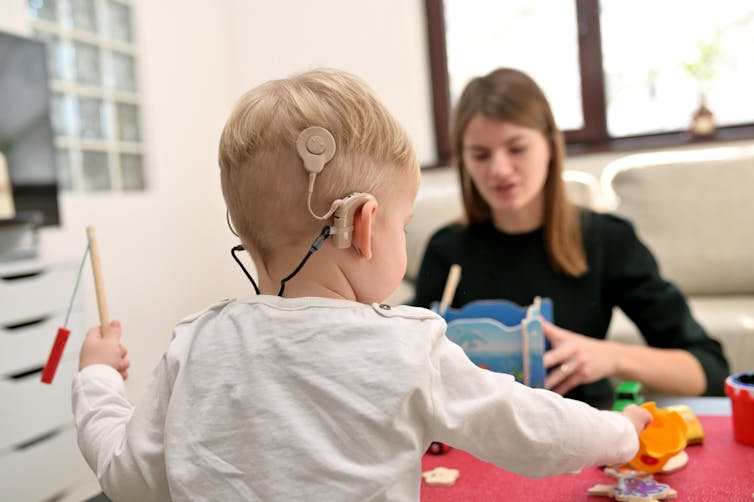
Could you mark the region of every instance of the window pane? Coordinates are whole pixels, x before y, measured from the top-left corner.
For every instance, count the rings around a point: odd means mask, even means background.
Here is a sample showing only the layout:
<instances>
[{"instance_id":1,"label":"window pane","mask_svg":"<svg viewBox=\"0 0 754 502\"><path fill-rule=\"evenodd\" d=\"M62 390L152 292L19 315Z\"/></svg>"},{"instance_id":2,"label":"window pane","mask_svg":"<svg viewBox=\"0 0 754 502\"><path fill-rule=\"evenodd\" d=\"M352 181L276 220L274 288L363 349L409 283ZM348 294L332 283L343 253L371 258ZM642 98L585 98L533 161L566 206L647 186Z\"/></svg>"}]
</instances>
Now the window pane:
<instances>
[{"instance_id":1,"label":"window pane","mask_svg":"<svg viewBox=\"0 0 754 502\"><path fill-rule=\"evenodd\" d=\"M100 51L98 47L93 45L80 42L74 43L75 57L76 80L82 83L96 85L101 85L102 81L102 76L100 58Z\"/></svg>"},{"instance_id":2,"label":"window pane","mask_svg":"<svg viewBox=\"0 0 754 502\"><path fill-rule=\"evenodd\" d=\"M50 21L57 21L57 0L28 0L28 13L30 17Z\"/></svg>"},{"instance_id":3,"label":"window pane","mask_svg":"<svg viewBox=\"0 0 754 502\"><path fill-rule=\"evenodd\" d=\"M120 159L122 183L124 190L143 190L146 185L145 183L141 155L133 154L121 154Z\"/></svg>"},{"instance_id":4,"label":"window pane","mask_svg":"<svg viewBox=\"0 0 754 502\"><path fill-rule=\"evenodd\" d=\"M61 190L71 190L73 186L71 175L69 152L67 149L59 149L56 156L58 175L58 182Z\"/></svg>"},{"instance_id":5,"label":"window pane","mask_svg":"<svg viewBox=\"0 0 754 502\"><path fill-rule=\"evenodd\" d=\"M102 100L94 98L88 98L78 97L79 117L79 136L86 138L105 138L104 117L104 110Z\"/></svg>"},{"instance_id":6,"label":"window pane","mask_svg":"<svg viewBox=\"0 0 754 502\"><path fill-rule=\"evenodd\" d=\"M748 0L681 0L616 2L603 0L601 4L601 22L603 61L606 82L607 118L609 134L616 137L687 129L703 94L718 126L754 122L754 106L741 106L741 96L748 96L754 85L754 66L751 62L754 51L754 4ZM641 26L641 36L636 36L636 26Z\"/></svg>"},{"instance_id":7,"label":"window pane","mask_svg":"<svg viewBox=\"0 0 754 502\"><path fill-rule=\"evenodd\" d=\"M37 30L35 33L35 37L39 40L45 43L47 52L48 67L49 77L55 79L63 78L64 72L63 51L60 41L55 35Z\"/></svg>"},{"instance_id":8,"label":"window pane","mask_svg":"<svg viewBox=\"0 0 754 502\"><path fill-rule=\"evenodd\" d=\"M54 132L56 136L67 136L70 130L68 122L66 123L67 116L65 108L66 106L66 97L56 93L52 95L51 102L51 121Z\"/></svg>"},{"instance_id":9,"label":"window pane","mask_svg":"<svg viewBox=\"0 0 754 502\"><path fill-rule=\"evenodd\" d=\"M114 76L114 84L117 89L127 91L135 91L136 87L135 74L135 66L133 57L119 52L112 52Z\"/></svg>"},{"instance_id":10,"label":"window pane","mask_svg":"<svg viewBox=\"0 0 754 502\"><path fill-rule=\"evenodd\" d=\"M109 190L111 186L110 175L108 167L108 158L107 154L102 152L84 151L82 154L82 169L84 188L87 191L94 191Z\"/></svg>"},{"instance_id":11,"label":"window pane","mask_svg":"<svg viewBox=\"0 0 754 502\"><path fill-rule=\"evenodd\" d=\"M111 38L119 41L128 42L132 42L131 19L131 11L129 6L111 0L108 3L108 18L109 34Z\"/></svg>"},{"instance_id":12,"label":"window pane","mask_svg":"<svg viewBox=\"0 0 754 502\"><path fill-rule=\"evenodd\" d=\"M455 103L466 84L471 78L485 74L499 67L511 67L524 71L537 81L547 96L560 128L565 130L580 129L583 125L575 2L558 0L445 0L444 5L449 79L450 83L451 103Z\"/></svg>"},{"instance_id":13,"label":"window pane","mask_svg":"<svg viewBox=\"0 0 754 502\"><path fill-rule=\"evenodd\" d=\"M120 140L127 141L138 142L140 139L139 126L138 107L131 105L119 103L117 106L117 116L118 136Z\"/></svg>"},{"instance_id":14,"label":"window pane","mask_svg":"<svg viewBox=\"0 0 754 502\"><path fill-rule=\"evenodd\" d=\"M73 26L76 28L92 32L97 32L97 14L94 0L72 0L71 5Z\"/></svg>"}]
</instances>

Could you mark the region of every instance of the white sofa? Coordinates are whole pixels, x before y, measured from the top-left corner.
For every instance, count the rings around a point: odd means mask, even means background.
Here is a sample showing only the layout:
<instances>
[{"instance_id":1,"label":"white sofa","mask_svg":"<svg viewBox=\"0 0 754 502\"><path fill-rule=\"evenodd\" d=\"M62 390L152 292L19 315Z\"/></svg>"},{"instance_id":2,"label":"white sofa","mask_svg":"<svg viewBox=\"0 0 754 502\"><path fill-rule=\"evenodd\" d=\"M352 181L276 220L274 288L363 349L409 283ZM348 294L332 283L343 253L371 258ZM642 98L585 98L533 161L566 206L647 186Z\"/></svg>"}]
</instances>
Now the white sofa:
<instances>
[{"instance_id":1,"label":"white sofa","mask_svg":"<svg viewBox=\"0 0 754 502\"><path fill-rule=\"evenodd\" d=\"M709 334L722 342L733 372L754 369L754 146L742 146L629 155L606 166L601 178L603 200L607 207L631 220L634 224L640 237L654 252L664 276L676 284L687 295L692 312ZM627 318L618 312L611 327L611 336L626 341L639 341L636 330Z\"/></svg>"},{"instance_id":2,"label":"white sofa","mask_svg":"<svg viewBox=\"0 0 754 502\"><path fill-rule=\"evenodd\" d=\"M664 276L678 285L687 296L694 315L712 336L720 340L734 372L754 369L754 144L730 148L713 148L628 155L609 163L597 176L588 172L568 171L564 174L569 194L575 202L600 210L613 211L630 219L635 225L639 235L655 254ZM413 284L428 239L438 228L461 217L462 209L456 174L452 167L425 170L414 208L414 216L408 228L408 266L404 282L385 302L395 304L409 302L413 296ZM629 343L644 343L638 330L617 308L607 337Z\"/></svg>"}]
</instances>

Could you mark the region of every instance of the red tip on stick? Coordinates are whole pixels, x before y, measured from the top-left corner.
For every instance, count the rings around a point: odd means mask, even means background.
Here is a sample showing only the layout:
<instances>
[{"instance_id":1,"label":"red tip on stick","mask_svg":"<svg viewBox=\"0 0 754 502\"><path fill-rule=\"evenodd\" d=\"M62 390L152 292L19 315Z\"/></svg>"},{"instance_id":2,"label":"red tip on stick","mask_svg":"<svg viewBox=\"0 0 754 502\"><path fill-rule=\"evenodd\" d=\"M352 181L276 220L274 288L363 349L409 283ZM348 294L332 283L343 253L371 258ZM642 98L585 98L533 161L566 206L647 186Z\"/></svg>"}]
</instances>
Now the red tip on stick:
<instances>
[{"instance_id":1,"label":"red tip on stick","mask_svg":"<svg viewBox=\"0 0 754 502\"><path fill-rule=\"evenodd\" d=\"M61 326L58 330L55 340L41 376L41 381L44 383L51 384L65 347L71 331Z\"/></svg>"},{"instance_id":2,"label":"red tip on stick","mask_svg":"<svg viewBox=\"0 0 754 502\"><path fill-rule=\"evenodd\" d=\"M109 324L109 315L106 302L103 284L99 253L94 228L92 225L87 227L88 244L87 251L90 253L101 327L103 334ZM42 372L41 381L48 384L52 383L55 373L71 331L64 327L60 327L58 331L52 348L46 364ZM79 273L73 295L75 298L75 292L78 285ZM82 265L86 257L85 253ZM68 318L66 315L66 324Z\"/></svg>"}]
</instances>

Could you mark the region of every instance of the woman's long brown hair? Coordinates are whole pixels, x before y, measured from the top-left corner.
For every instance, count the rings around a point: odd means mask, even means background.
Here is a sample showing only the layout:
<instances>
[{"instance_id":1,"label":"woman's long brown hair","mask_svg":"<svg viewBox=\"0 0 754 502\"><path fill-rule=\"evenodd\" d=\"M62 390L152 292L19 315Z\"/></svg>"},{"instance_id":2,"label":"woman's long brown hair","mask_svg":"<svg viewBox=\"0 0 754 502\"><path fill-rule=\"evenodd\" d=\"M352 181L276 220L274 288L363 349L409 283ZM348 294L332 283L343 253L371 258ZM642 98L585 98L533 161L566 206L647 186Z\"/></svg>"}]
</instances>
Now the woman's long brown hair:
<instances>
[{"instance_id":1,"label":"woman's long brown hair","mask_svg":"<svg viewBox=\"0 0 754 502\"><path fill-rule=\"evenodd\" d=\"M547 139L550 150L550 160L544 188L545 204L544 236L548 255L555 269L569 276L576 277L585 274L588 268L582 238L582 231L578 208L568 200L562 176L565 151L563 137L555 122L549 103L539 86L527 74L514 69L502 68L470 81L464 90L456 107L452 132L454 161L459 177L466 216L469 223L486 222L492 219L491 208L480 194L466 170L463 159L463 134L471 118L479 114L491 119L508 122L540 131Z\"/></svg>"}]
</instances>

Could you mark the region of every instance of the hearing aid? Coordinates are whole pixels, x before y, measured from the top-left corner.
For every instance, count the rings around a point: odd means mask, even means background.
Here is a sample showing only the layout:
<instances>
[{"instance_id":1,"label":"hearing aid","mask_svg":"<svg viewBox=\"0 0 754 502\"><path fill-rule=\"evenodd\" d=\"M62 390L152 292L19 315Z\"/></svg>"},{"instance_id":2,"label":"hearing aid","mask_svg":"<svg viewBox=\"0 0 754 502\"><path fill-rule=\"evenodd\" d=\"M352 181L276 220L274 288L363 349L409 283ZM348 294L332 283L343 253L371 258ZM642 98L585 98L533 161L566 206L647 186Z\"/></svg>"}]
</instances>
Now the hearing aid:
<instances>
[{"instance_id":1,"label":"hearing aid","mask_svg":"<svg viewBox=\"0 0 754 502\"><path fill-rule=\"evenodd\" d=\"M353 224L354 216L357 210L367 201L377 201L370 193L354 192L341 199L341 203L335 211L333 217L334 221L331 229L332 241L334 246L339 249L348 248L352 244Z\"/></svg>"},{"instance_id":2,"label":"hearing aid","mask_svg":"<svg viewBox=\"0 0 754 502\"><path fill-rule=\"evenodd\" d=\"M376 201L375 197L368 193L360 192L354 192L341 199L335 199L327 213L321 216L315 214L311 207L311 202L316 176L334 156L336 149L336 144L333 136L327 129L317 126L312 126L303 130L299 135L296 142L296 150L302 161L305 169L309 174L309 179L307 199L307 206L311 215L316 218L322 220L333 217L333 224L330 228L333 245L339 249L348 248L352 243L353 222L356 211L367 201Z\"/></svg>"},{"instance_id":3,"label":"hearing aid","mask_svg":"<svg viewBox=\"0 0 754 502\"><path fill-rule=\"evenodd\" d=\"M329 236L333 237L332 241L334 246L339 249L347 248L352 245L353 223L355 213L365 202L377 200L369 193L354 192L341 199L334 200L326 215L319 216L314 213L311 207L311 200L316 176L334 156L336 148L335 140L331 133L322 127L313 126L305 129L299 135L296 142L296 149L303 162L305 170L309 173L309 178L307 200L307 207L312 216L320 220L325 220L333 216L333 224L325 226L310 247L308 251L297 267L287 276L281 279L278 296L283 296L286 283L298 273L308 260L321 246ZM256 293L260 295L260 289L235 253L244 249L242 245L236 245L231 250L231 255L241 268L251 283ZM237 235L232 226L229 213L226 212L227 223L233 233ZM354 241L354 248L361 254L360 250Z\"/></svg>"},{"instance_id":4,"label":"hearing aid","mask_svg":"<svg viewBox=\"0 0 754 502\"><path fill-rule=\"evenodd\" d=\"M309 173L315 175L323 170L325 164L331 160L335 154L336 148L335 140L331 133L326 129L316 126L305 128L299 135L296 142L297 153L303 161L304 167Z\"/></svg>"}]
</instances>

